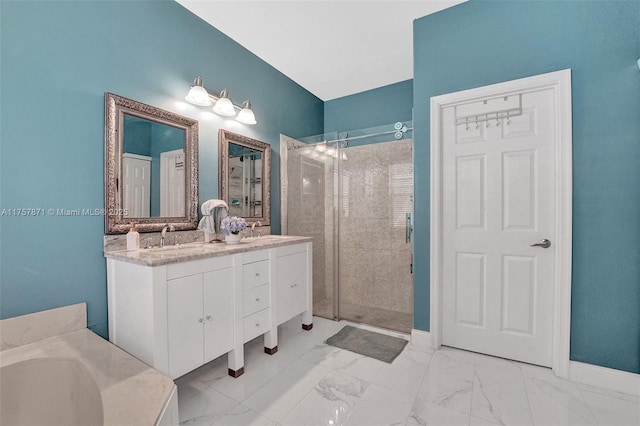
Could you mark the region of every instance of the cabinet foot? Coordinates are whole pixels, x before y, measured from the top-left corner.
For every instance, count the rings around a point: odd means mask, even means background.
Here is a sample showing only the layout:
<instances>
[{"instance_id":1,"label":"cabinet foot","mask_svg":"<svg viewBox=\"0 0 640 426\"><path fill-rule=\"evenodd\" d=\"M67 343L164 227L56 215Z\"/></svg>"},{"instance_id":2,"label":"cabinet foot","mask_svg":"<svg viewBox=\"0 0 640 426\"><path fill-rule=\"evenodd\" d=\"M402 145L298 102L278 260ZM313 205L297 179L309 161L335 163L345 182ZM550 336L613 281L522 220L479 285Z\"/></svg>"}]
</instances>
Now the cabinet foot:
<instances>
[{"instance_id":1,"label":"cabinet foot","mask_svg":"<svg viewBox=\"0 0 640 426\"><path fill-rule=\"evenodd\" d=\"M269 355L273 355L274 354L278 351L278 347L276 346L272 348L270 348L264 347L264 352Z\"/></svg>"},{"instance_id":2,"label":"cabinet foot","mask_svg":"<svg viewBox=\"0 0 640 426\"><path fill-rule=\"evenodd\" d=\"M228 374L233 377L236 378L240 376L244 373L244 367L242 367L237 370L228 369Z\"/></svg>"},{"instance_id":3,"label":"cabinet foot","mask_svg":"<svg viewBox=\"0 0 640 426\"><path fill-rule=\"evenodd\" d=\"M309 323L311 324L302 324L302 328L303 330L307 330L307 331L312 329L313 327L313 323Z\"/></svg>"}]
</instances>

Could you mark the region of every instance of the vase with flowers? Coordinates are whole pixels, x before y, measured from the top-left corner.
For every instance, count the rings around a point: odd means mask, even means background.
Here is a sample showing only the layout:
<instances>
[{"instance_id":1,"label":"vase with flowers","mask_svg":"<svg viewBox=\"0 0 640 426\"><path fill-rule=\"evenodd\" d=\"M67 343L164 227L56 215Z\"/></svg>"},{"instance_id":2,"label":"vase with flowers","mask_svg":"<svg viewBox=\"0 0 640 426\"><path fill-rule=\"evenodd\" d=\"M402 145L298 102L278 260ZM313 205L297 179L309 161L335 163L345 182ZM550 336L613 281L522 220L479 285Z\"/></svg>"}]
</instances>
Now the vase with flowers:
<instances>
[{"instance_id":1,"label":"vase with flowers","mask_svg":"<svg viewBox=\"0 0 640 426\"><path fill-rule=\"evenodd\" d=\"M239 217L235 216L227 216L222 220L221 225L221 229L225 236L225 242L228 244L238 244L241 238L240 231L247 229L247 224L244 218Z\"/></svg>"}]
</instances>

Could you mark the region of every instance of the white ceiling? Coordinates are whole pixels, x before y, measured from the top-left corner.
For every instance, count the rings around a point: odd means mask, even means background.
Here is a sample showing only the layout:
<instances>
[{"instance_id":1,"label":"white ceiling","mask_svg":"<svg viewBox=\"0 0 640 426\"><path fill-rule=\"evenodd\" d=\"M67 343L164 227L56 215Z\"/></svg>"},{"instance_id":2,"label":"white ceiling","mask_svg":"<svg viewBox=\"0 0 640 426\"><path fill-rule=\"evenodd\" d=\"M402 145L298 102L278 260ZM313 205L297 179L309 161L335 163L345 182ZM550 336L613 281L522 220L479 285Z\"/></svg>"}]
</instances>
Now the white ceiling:
<instances>
[{"instance_id":1,"label":"white ceiling","mask_svg":"<svg viewBox=\"0 0 640 426\"><path fill-rule=\"evenodd\" d=\"M269 0L175 0L180 4L240 44L324 101L341 97L413 78L413 20L465 1L461 0L402 0L398 1L342 0L291 0L287 1Z\"/></svg>"}]
</instances>

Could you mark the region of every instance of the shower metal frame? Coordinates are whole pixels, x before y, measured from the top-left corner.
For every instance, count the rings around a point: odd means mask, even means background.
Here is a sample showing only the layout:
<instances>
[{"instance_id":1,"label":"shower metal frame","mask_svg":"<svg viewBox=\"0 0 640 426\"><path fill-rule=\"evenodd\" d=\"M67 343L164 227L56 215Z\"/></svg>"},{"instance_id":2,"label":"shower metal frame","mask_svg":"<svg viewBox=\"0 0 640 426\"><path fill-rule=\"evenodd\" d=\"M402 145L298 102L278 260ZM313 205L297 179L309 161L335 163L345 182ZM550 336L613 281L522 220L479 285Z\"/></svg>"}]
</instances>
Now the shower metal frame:
<instances>
[{"instance_id":1,"label":"shower metal frame","mask_svg":"<svg viewBox=\"0 0 640 426\"><path fill-rule=\"evenodd\" d=\"M404 134L413 130L413 127L408 127L403 123L397 121L394 125L394 130L356 136L348 136L348 133L342 133L343 137L327 141L326 140L310 144L296 145L292 143L287 145L287 150L294 150L304 148L313 147L319 145L326 145L332 143L336 143L336 147L347 148L349 141L369 138L379 136L393 134L396 140L404 139Z\"/></svg>"}]
</instances>

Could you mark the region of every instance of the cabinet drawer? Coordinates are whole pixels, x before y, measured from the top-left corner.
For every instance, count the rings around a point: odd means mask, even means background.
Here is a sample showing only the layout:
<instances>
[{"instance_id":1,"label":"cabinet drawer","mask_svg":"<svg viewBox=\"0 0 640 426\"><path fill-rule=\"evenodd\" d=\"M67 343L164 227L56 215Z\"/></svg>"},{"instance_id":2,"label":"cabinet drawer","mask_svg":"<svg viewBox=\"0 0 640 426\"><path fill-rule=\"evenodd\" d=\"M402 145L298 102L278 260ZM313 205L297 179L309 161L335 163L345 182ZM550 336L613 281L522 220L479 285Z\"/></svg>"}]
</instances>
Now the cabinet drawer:
<instances>
[{"instance_id":1,"label":"cabinet drawer","mask_svg":"<svg viewBox=\"0 0 640 426\"><path fill-rule=\"evenodd\" d=\"M302 243L298 244L288 245L275 248L277 257L288 256L296 253L307 252L307 243Z\"/></svg>"},{"instance_id":2,"label":"cabinet drawer","mask_svg":"<svg viewBox=\"0 0 640 426\"><path fill-rule=\"evenodd\" d=\"M270 257L269 250L257 250L255 251L251 251L243 253L243 261L242 259L243 264L247 264L264 260L268 260Z\"/></svg>"},{"instance_id":3,"label":"cabinet drawer","mask_svg":"<svg viewBox=\"0 0 640 426\"><path fill-rule=\"evenodd\" d=\"M270 285L266 284L249 290L244 291L243 298L243 316L245 317L270 306Z\"/></svg>"},{"instance_id":4,"label":"cabinet drawer","mask_svg":"<svg viewBox=\"0 0 640 426\"><path fill-rule=\"evenodd\" d=\"M262 310L244 318L243 321L243 344L270 330L270 323L271 309L267 308Z\"/></svg>"},{"instance_id":5,"label":"cabinet drawer","mask_svg":"<svg viewBox=\"0 0 640 426\"><path fill-rule=\"evenodd\" d=\"M226 268L233 267L233 256L221 256L219 257L202 259L166 265L166 279L169 280L178 278Z\"/></svg>"},{"instance_id":6,"label":"cabinet drawer","mask_svg":"<svg viewBox=\"0 0 640 426\"><path fill-rule=\"evenodd\" d=\"M270 280L269 277L269 260L257 262L243 265L243 285L244 291L261 285L268 284Z\"/></svg>"}]
</instances>

